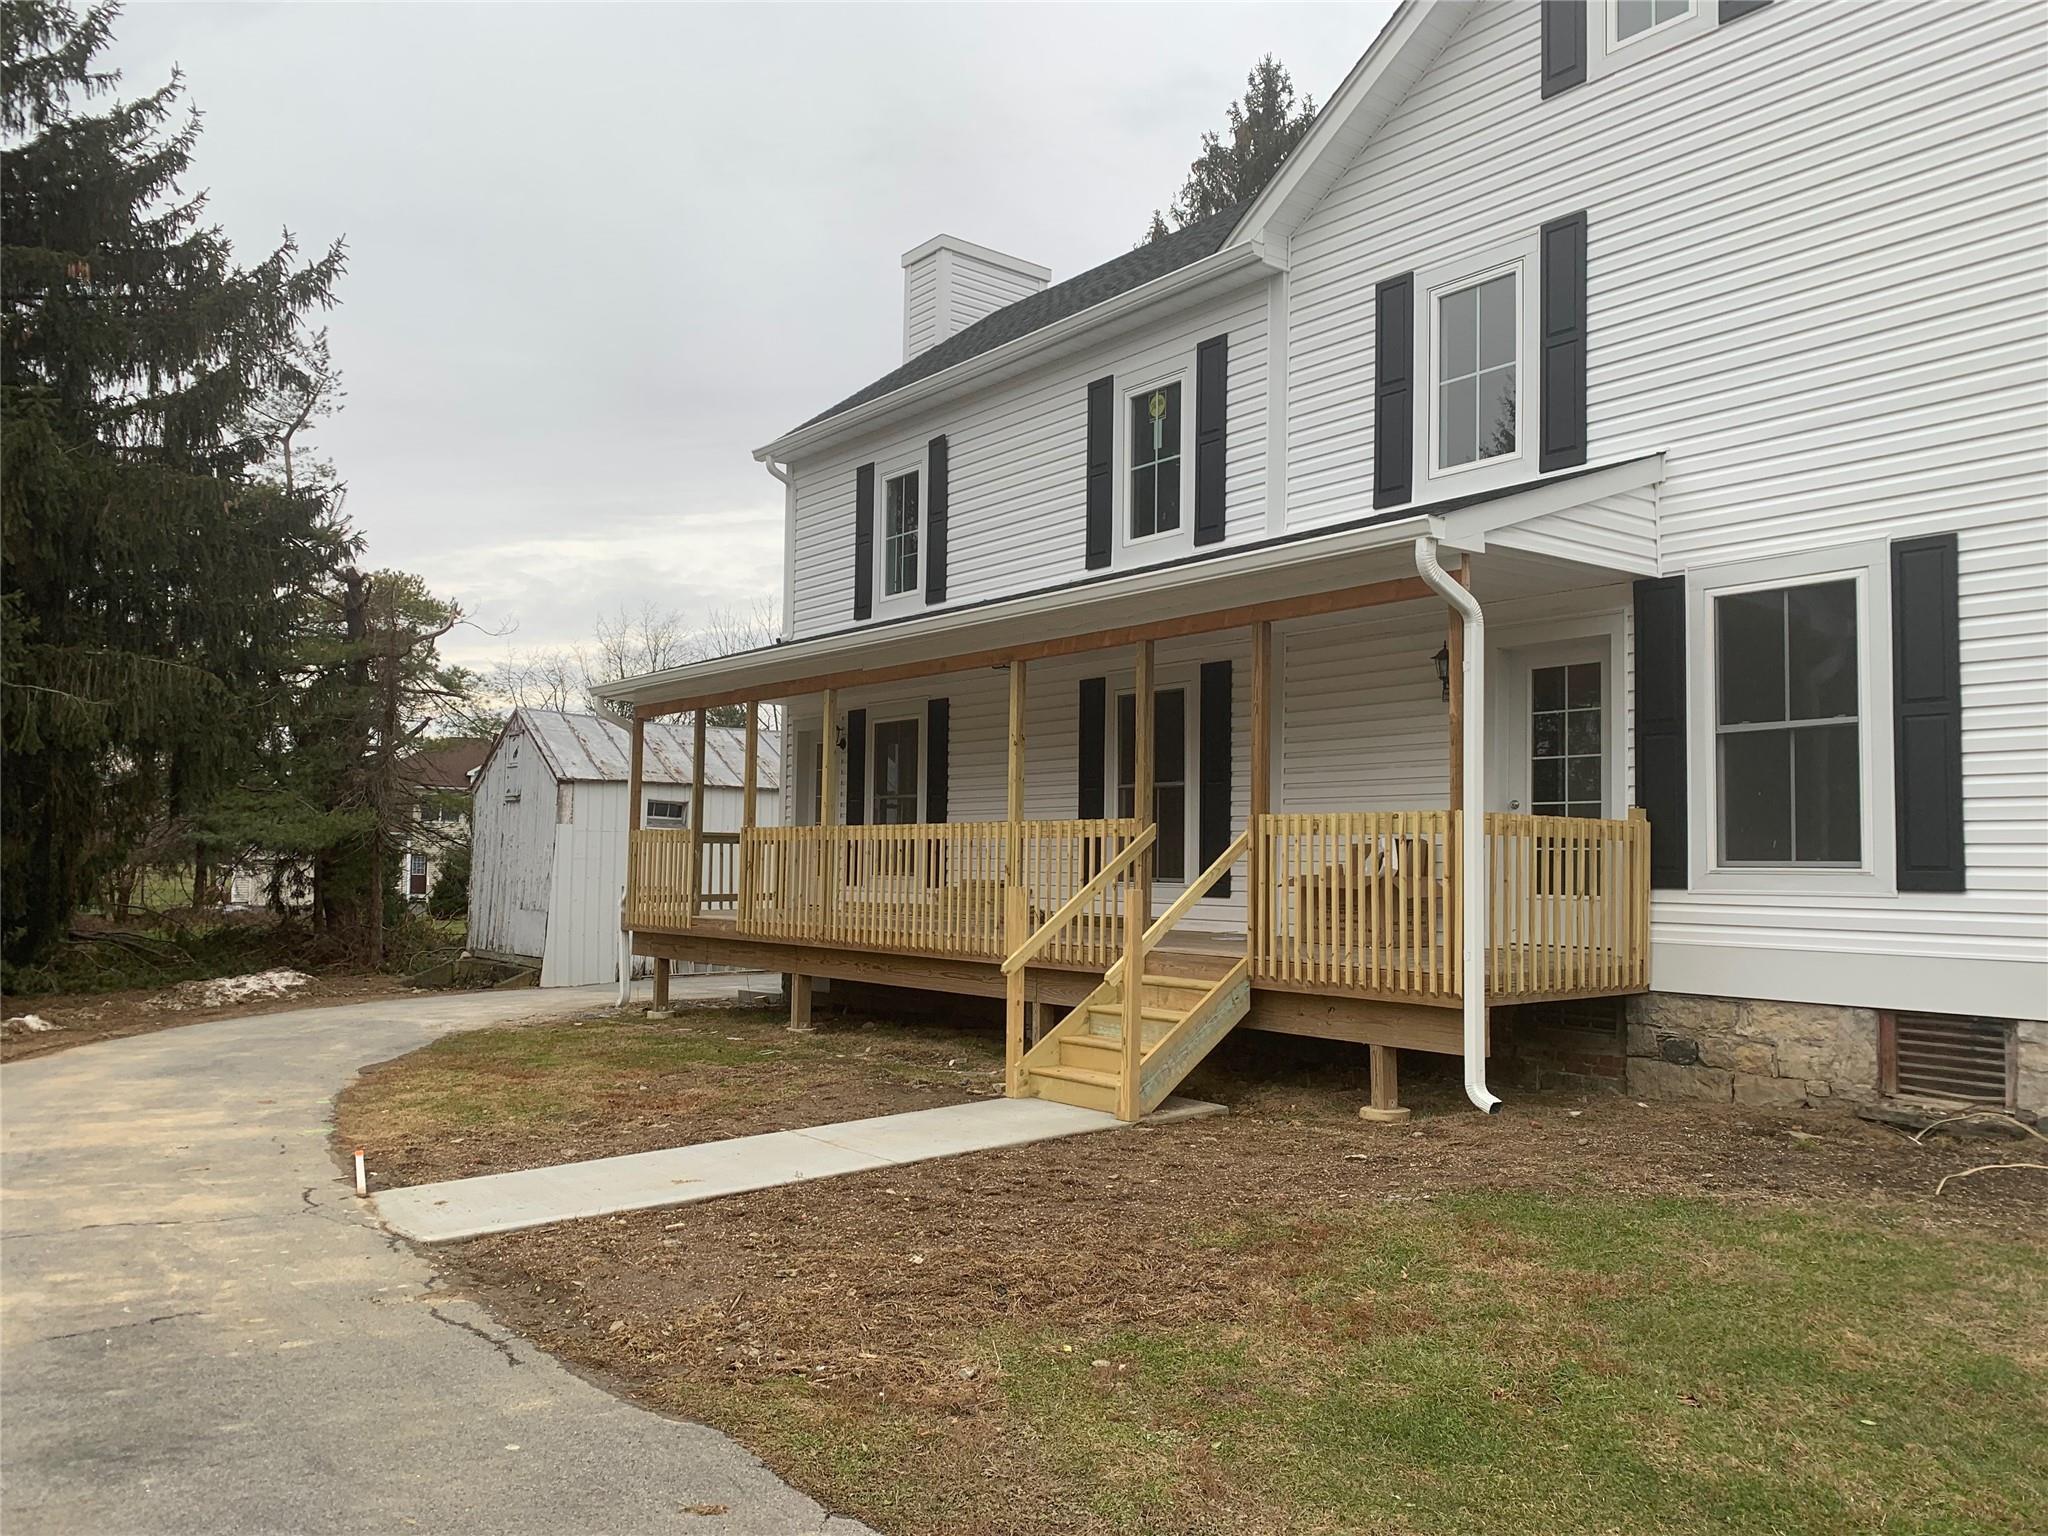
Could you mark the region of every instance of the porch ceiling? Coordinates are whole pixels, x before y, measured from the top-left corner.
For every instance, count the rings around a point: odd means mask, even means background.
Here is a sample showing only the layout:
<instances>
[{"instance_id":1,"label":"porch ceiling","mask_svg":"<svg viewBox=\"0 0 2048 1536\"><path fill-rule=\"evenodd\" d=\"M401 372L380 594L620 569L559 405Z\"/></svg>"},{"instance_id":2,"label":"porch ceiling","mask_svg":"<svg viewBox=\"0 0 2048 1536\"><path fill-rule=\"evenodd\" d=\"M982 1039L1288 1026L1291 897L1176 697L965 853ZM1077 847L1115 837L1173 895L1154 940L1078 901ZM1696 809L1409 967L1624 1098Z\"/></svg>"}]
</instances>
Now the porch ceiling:
<instances>
[{"instance_id":1,"label":"porch ceiling","mask_svg":"<svg viewBox=\"0 0 2048 1536\"><path fill-rule=\"evenodd\" d=\"M1655 487L1662 476L1662 455L1559 473L1489 492L1399 509L1347 524L1286 535L1048 589L802 639L607 684L596 691L607 700L632 704L642 718L734 702L788 697L852 683L885 682L1120 646L1141 640L1243 627L1255 622L1427 597L1431 592L1416 575L1411 548L1418 535L1435 534L1450 549L1477 552L1496 547L1614 573L1637 574L1655 564Z\"/></svg>"}]
</instances>

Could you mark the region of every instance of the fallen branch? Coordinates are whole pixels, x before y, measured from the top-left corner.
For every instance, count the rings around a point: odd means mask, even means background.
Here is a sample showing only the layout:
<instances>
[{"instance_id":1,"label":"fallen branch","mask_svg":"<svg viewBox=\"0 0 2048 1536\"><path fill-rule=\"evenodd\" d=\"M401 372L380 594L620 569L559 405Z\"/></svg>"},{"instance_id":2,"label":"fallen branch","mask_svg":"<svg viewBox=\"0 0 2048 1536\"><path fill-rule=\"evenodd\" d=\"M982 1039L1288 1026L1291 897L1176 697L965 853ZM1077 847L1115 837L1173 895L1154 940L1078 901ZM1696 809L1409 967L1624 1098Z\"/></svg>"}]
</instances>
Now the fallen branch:
<instances>
[{"instance_id":1,"label":"fallen branch","mask_svg":"<svg viewBox=\"0 0 2048 1536\"><path fill-rule=\"evenodd\" d=\"M2028 1169L2048 1171L2048 1164L2036 1162L2016 1162L1980 1165L1946 1175L1937 1184L1935 1191L1937 1197L1941 1195L1947 1183L1952 1180L1966 1178L1986 1171Z\"/></svg>"},{"instance_id":2,"label":"fallen branch","mask_svg":"<svg viewBox=\"0 0 2048 1536\"><path fill-rule=\"evenodd\" d=\"M1937 1120L1922 1128L1909 1138L1916 1144L1924 1144L1924 1138L1934 1129L1960 1121L1986 1118L1997 1119L2015 1127L2027 1135L2048 1143L2048 1137L2035 1127L2030 1126L2009 1111L1986 1109L1978 1109L1960 1113Z\"/></svg>"}]
</instances>

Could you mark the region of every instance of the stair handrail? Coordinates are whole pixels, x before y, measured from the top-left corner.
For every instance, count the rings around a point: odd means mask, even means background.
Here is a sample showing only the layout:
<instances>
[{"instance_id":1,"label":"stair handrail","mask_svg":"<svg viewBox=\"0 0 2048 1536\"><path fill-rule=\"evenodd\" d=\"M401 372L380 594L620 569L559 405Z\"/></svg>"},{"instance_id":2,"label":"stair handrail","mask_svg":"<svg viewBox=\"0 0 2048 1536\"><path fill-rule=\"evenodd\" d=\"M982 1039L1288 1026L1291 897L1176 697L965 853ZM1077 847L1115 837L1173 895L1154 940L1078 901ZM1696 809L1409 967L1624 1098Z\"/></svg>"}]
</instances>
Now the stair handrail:
<instances>
[{"instance_id":1,"label":"stair handrail","mask_svg":"<svg viewBox=\"0 0 2048 1536\"><path fill-rule=\"evenodd\" d=\"M1248 825L1144 932L1142 950L1149 954L1160 941L1230 869L1249 849L1253 829ZM1119 984L1124 968L1124 961L1120 958L1105 974L1105 983Z\"/></svg>"},{"instance_id":2,"label":"stair handrail","mask_svg":"<svg viewBox=\"0 0 2048 1536\"><path fill-rule=\"evenodd\" d=\"M1086 904L1153 845L1157 835L1156 823L1148 826L1087 882L1004 960L1000 972L1007 977L1022 969L1057 937L1059 932L1085 909Z\"/></svg>"}]
</instances>

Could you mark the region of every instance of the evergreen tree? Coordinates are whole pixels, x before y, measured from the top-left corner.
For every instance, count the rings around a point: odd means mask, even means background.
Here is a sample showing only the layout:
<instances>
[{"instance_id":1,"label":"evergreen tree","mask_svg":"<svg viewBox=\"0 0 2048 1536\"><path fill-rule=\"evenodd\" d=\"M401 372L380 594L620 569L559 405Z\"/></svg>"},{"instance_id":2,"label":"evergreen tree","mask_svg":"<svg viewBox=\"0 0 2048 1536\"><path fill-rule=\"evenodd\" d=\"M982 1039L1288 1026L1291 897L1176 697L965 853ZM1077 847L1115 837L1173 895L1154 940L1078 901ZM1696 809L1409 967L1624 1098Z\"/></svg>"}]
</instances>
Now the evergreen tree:
<instances>
[{"instance_id":1,"label":"evergreen tree","mask_svg":"<svg viewBox=\"0 0 2048 1536\"><path fill-rule=\"evenodd\" d=\"M341 245L303 261L291 236L255 267L240 267L224 234L204 221L205 198L181 191L199 131L196 113L180 113L181 79L131 101L110 100L117 76L95 68L118 11L104 4L79 13L56 0L4 0L0 7L0 546L0 737L8 757L0 791L6 960L36 959L64 934L76 905L155 820L203 807L276 732L309 594L352 548L332 497L317 488L287 487L260 470L277 448L258 411L303 370L307 317L330 306L345 261Z\"/></svg>"},{"instance_id":2,"label":"evergreen tree","mask_svg":"<svg viewBox=\"0 0 2048 1536\"><path fill-rule=\"evenodd\" d=\"M1248 200L1260 192L1311 125L1317 110L1312 98L1302 98L1298 109L1294 87L1286 68L1269 53L1248 73L1246 94L1227 108L1227 133L1203 133L1201 153L1192 163L1181 191L1164 214L1155 209L1144 242L1148 242Z\"/></svg>"}]
</instances>

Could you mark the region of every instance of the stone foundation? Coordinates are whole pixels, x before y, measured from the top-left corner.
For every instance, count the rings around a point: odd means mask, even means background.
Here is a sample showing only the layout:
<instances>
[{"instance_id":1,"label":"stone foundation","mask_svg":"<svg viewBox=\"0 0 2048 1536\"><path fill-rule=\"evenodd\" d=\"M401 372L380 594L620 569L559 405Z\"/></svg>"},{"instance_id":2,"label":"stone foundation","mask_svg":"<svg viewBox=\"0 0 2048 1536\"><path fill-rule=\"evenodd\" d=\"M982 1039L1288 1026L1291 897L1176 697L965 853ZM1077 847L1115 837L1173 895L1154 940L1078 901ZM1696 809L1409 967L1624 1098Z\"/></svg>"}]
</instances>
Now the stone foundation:
<instances>
[{"instance_id":1,"label":"stone foundation","mask_svg":"<svg viewBox=\"0 0 2048 1536\"><path fill-rule=\"evenodd\" d=\"M1626 1091L1640 1097L1675 1098L1768 1107L1798 1106L1853 1108L1880 1100L1879 1021L1876 1009L1649 992L1626 999ZM2036 1114L2048 1107L2048 1024L2017 1023L2019 1106Z\"/></svg>"}]
</instances>

